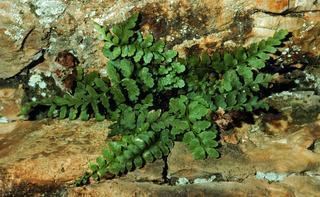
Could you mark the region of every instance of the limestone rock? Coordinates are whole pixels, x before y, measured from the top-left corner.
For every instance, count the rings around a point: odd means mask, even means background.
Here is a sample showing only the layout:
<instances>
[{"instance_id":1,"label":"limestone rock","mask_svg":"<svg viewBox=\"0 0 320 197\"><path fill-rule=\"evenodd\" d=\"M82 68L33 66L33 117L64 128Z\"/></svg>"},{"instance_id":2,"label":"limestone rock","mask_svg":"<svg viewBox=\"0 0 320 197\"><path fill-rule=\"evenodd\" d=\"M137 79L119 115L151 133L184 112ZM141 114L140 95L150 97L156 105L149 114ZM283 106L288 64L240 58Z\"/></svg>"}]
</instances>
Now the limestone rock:
<instances>
[{"instance_id":1,"label":"limestone rock","mask_svg":"<svg viewBox=\"0 0 320 197\"><path fill-rule=\"evenodd\" d=\"M9 195L13 195L20 190L20 194L30 195L38 192L36 188L34 192L30 187L38 188L40 194L51 191L50 196L57 190L61 191L82 175L87 168L89 161L94 161L101 153L102 148L105 143L107 127L111 123L107 121L101 122L88 121L90 122L74 121L71 122L63 120L64 121L56 121L28 122L28 121L0 124L0 194L5 193ZM150 182L163 183L163 171L165 166L164 161L160 160L133 172L128 173L128 175L120 178L121 181L140 182Z\"/></svg>"},{"instance_id":2,"label":"limestone rock","mask_svg":"<svg viewBox=\"0 0 320 197\"><path fill-rule=\"evenodd\" d=\"M274 1L262 0L256 0L256 5L257 9L260 9L267 12L277 13L281 13L287 11L289 8L289 0L278 0Z\"/></svg>"},{"instance_id":3,"label":"limestone rock","mask_svg":"<svg viewBox=\"0 0 320 197\"><path fill-rule=\"evenodd\" d=\"M183 143L176 143L168 158L168 176L175 180L180 177L186 177L189 181L199 177L209 177L213 175L218 176L218 179L223 180L241 180L245 179L248 175L254 175L255 171L254 168L235 146L225 147L222 151L221 158L217 159L195 160L194 159L189 151Z\"/></svg>"},{"instance_id":4,"label":"limestone rock","mask_svg":"<svg viewBox=\"0 0 320 197\"><path fill-rule=\"evenodd\" d=\"M282 183L269 183L266 181L257 180L251 177L242 182L222 182L204 183L187 185L177 186L159 185L151 183L138 183L115 181L106 181L97 185L93 185L80 188L71 188L67 190L68 196L122 196L127 197L135 195L136 196L154 196L158 197L163 196L223 196L221 197L236 196L242 197L249 196L273 196L280 197L293 196L302 197L307 195L316 197L319 193L319 189L320 181L314 178L294 176L293 177L289 177Z\"/></svg>"},{"instance_id":5,"label":"limestone rock","mask_svg":"<svg viewBox=\"0 0 320 197\"><path fill-rule=\"evenodd\" d=\"M0 88L0 116L4 117L5 118L9 121L18 120L21 106L22 99L24 94L24 91L21 86L20 87L14 88L13 87L9 88Z\"/></svg>"},{"instance_id":6,"label":"limestone rock","mask_svg":"<svg viewBox=\"0 0 320 197\"><path fill-rule=\"evenodd\" d=\"M320 162L320 154L316 153L308 148L320 137L319 122L315 122L304 126L297 130L291 129L289 133L276 136L267 135L262 132L254 133L248 136L241 142L243 142L240 146L244 154L250 159L250 163L255 166L256 169L260 171L262 170L267 171L291 173L298 173L310 170L315 170Z\"/></svg>"},{"instance_id":7,"label":"limestone rock","mask_svg":"<svg viewBox=\"0 0 320 197\"><path fill-rule=\"evenodd\" d=\"M45 31L37 26L38 22L32 12L28 4L21 3L18 1L0 1L0 39L1 43L0 50L0 78L8 78L13 76L21 71L25 67L33 61L39 59L42 54L42 48L46 47Z\"/></svg>"},{"instance_id":8,"label":"limestone rock","mask_svg":"<svg viewBox=\"0 0 320 197\"><path fill-rule=\"evenodd\" d=\"M0 133L0 168L3 172L0 178L0 193L11 190L13 185L16 187L23 183L28 183L37 185L48 184L60 184L70 181L72 181L81 176L84 171L87 167L88 161L93 160L101 153L101 148L104 144L106 127L109 123L107 121L99 123L89 122L83 122L75 121L71 123L67 121L58 121L49 125L44 121L42 122L22 122L15 126L14 130L10 132Z\"/></svg>"}]
</instances>

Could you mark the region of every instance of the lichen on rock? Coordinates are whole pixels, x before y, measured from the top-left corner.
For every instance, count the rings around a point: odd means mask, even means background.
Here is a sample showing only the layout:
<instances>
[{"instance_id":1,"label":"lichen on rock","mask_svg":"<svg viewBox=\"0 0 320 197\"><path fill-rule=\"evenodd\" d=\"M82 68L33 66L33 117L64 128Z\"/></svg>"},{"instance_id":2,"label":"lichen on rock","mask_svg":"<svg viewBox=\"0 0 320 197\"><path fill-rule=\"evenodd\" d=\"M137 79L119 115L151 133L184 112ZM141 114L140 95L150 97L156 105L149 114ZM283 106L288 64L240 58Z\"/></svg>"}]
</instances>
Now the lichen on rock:
<instances>
[{"instance_id":1,"label":"lichen on rock","mask_svg":"<svg viewBox=\"0 0 320 197\"><path fill-rule=\"evenodd\" d=\"M65 3L64 3L59 0L33 0L32 3L32 4L34 7L34 11L36 15L40 18L39 21L40 23L46 27L49 27L50 23L51 23L54 21L65 11L66 7Z\"/></svg>"}]
</instances>

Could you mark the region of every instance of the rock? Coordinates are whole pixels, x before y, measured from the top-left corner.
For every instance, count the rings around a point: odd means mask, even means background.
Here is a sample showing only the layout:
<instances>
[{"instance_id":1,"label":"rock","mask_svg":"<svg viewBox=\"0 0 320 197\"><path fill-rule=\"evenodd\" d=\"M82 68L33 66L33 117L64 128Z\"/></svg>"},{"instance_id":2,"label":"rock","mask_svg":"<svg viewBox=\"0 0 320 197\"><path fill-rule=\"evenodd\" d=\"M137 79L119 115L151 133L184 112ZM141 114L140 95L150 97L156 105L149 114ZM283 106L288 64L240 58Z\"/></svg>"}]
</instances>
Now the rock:
<instances>
[{"instance_id":1,"label":"rock","mask_svg":"<svg viewBox=\"0 0 320 197\"><path fill-rule=\"evenodd\" d=\"M39 193L44 195L47 191L51 196L55 191L63 192L65 188L82 175L87 168L89 161L94 161L100 155L105 142L107 126L111 123L107 121L101 122L90 121L89 122L61 120L63 121L53 121L32 122L26 121L0 124L0 192L12 195L16 192L27 195ZM129 181L132 182L148 182L163 183L163 171L166 165L162 159L155 162L119 178L123 182ZM34 188L33 191L30 187Z\"/></svg>"},{"instance_id":2,"label":"rock","mask_svg":"<svg viewBox=\"0 0 320 197\"><path fill-rule=\"evenodd\" d=\"M294 188L295 194L295 196L299 197L310 196L315 196L313 197L319 196L320 190L320 186L319 188L320 182L319 177L315 177L299 176L289 176L283 181L283 185L287 187Z\"/></svg>"},{"instance_id":3,"label":"rock","mask_svg":"<svg viewBox=\"0 0 320 197\"><path fill-rule=\"evenodd\" d=\"M42 55L42 49L47 45L47 41L45 38L45 32L46 31L36 26L39 24L36 18L33 14L28 4L22 3L18 1L5 1L0 1L0 38L1 44L0 51L0 78L8 78L13 76L20 72L24 68L34 61L38 60Z\"/></svg>"},{"instance_id":4,"label":"rock","mask_svg":"<svg viewBox=\"0 0 320 197\"><path fill-rule=\"evenodd\" d=\"M284 173L298 173L316 169L320 162L320 154L314 152L309 149L310 147L320 135L319 131L319 122L306 125L299 129L294 131L289 132L289 134L282 134L282 136L272 136L264 134L263 132L253 133L242 140L242 144L240 144L241 149L246 156L250 159L250 164L254 166L256 170L263 171L268 171ZM294 130L294 126L290 129Z\"/></svg>"},{"instance_id":5,"label":"rock","mask_svg":"<svg viewBox=\"0 0 320 197\"><path fill-rule=\"evenodd\" d=\"M50 27L49 25L53 22L64 12L66 8L66 4L59 0L32 0L31 3L33 7L34 11L36 15L39 19L40 24L45 26L46 27Z\"/></svg>"},{"instance_id":6,"label":"rock","mask_svg":"<svg viewBox=\"0 0 320 197\"><path fill-rule=\"evenodd\" d=\"M71 122L67 121L54 121L49 124L44 121L40 122L22 122L15 126L15 130L0 135L0 168L2 172L0 179L0 193L16 190L22 184L40 186L46 185L50 186L62 186L67 182L73 181L82 175L87 167L88 161L93 160L101 153L101 149L105 142L106 129L109 122L105 121L100 123L75 121Z\"/></svg>"},{"instance_id":7,"label":"rock","mask_svg":"<svg viewBox=\"0 0 320 197\"><path fill-rule=\"evenodd\" d=\"M49 66L48 71L55 70L54 61L61 51L72 52L84 67L98 69L103 68L106 61L101 52L101 42L95 38L98 38L93 26L93 21L106 26L125 20L134 12L140 12L142 29L153 32L156 38L165 39L169 46L179 50L181 56L191 51L212 50L223 47L232 47L253 42L272 35L275 30L283 28L293 32L295 44L305 51L319 55L318 44L319 3L315 1L305 1L279 0L272 2L264 0L240 1L218 0L213 3L207 0L199 1L182 0L174 1L157 1L153 0L133 1L120 1L115 4L111 1L86 1L80 2L56 0L27 0L14 2L10 1L2 1L0 5L2 15L0 23L2 23L0 40L3 44L1 50L0 78L12 77L32 62L39 64L35 59L41 58ZM268 13L277 13L281 15L273 15Z\"/></svg>"},{"instance_id":8,"label":"rock","mask_svg":"<svg viewBox=\"0 0 320 197\"><path fill-rule=\"evenodd\" d=\"M267 0L255 0L257 9L263 10L263 11L267 12L278 13L282 13L288 10L289 8L289 0L281 0L271 1L271 2Z\"/></svg>"},{"instance_id":9,"label":"rock","mask_svg":"<svg viewBox=\"0 0 320 197\"><path fill-rule=\"evenodd\" d=\"M217 159L194 160L191 154L183 143L178 143L178 141L175 145L168 158L168 175L174 183L179 177L184 177L191 180L201 177L209 177L213 175L217 176L219 180L229 180L227 181L241 180L245 179L248 175L254 175L255 169L244 156L237 148L236 146L224 147L224 148L221 154L221 158Z\"/></svg>"},{"instance_id":10,"label":"rock","mask_svg":"<svg viewBox=\"0 0 320 197\"><path fill-rule=\"evenodd\" d=\"M255 0L255 4L256 8L261 10L265 12L278 13L278 14L283 13L287 11L291 11L296 12L301 11L299 12L306 11L316 11L320 9L320 4L318 1L314 0L281 0L271 1L271 2L267 0Z\"/></svg>"},{"instance_id":11,"label":"rock","mask_svg":"<svg viewBox=\"0 0 320 197\"><path fill-rule=\"evenodd\" d=\"M280 93L274 94L267 98L266 100L270 106L282 113L288 117L288 121L299 124L312 122L318 119L318 115L320 114L320 104L319 102L320 96L313 91L295 91L291 92L285 91ZM309 83L317 79L309 75L310 78L304 78L305 83L309 79ZM316 86L314 82L313 85L309 85L309 88L314 86L316 91L317 87L317 84Z\"/></svg>"},{"instance_id":12,"label":"rock","mask_svg":"<svg viewBox=\"0 0 320 197\"><path fill-rule=\"evenodd\" d=\"M247 41L247 43L250 43L255 42L260 39L272 36L276 30L283 29L285 29L289 31L298 31L302 28L305 21L303 18L295 17L293 17L275 16L264 13L258 12L250 16L253 18L252 31L253 32L251 32Z\"/></svg>"},{"instance_id":13,"label":"rock","mask_svg":"<svg viewBox=\"0 0 320 197\"><path fill-rule=\"evenodd\" d=\"M291 0L290 3L290 9L297 11L303 12L304 11L310 12L315 11L319 11L320 9L320 2L316 0L297 0L293 1Z\"/></svg>"},{"instance_id":14,"label":"rock","mask_svg":"<svg viewBox=\"0 0 320 197\"><path fill-rule=\"evenodd\" d=\"M209 159L197 161L193 159L191 154L182 143L176 143L168 159L168 173L170 177L174 179L174 183L179 178L184 177L191 181L197 177L209 177L213 175L218 175L218 180L243 180L249 176L253 176L257 171L285 173L299 173L310 170L316 170L320 162L320 154L314 152L309 149L320 136L319 130L320 126L320 122L316 122L304 126L297 130L294 125L289 129L289 133L274 136L266 134L260 131L254 133L250 132L247 126L246 135L242 134L242 139L240 139L240 150L229 148L232 147L238 147L233 145L224 145L221 149L221 158L217 159Z\"/></svg>"},{"instance_id":15,"label":"rock","mask_svg":"<svg viewBox=\"0 0 320 197\"><path fill-rule=\"evenodd\" d=\"M156 160L155 162L147 164L143 168L137 169L129 173L122 177L121 176L121 180L135 182L146 182L163 183L165 182L164 177L165 166L166 166L165 162L162 160Z\"/></svg>"},{"instance_id":16,"label":"rock","mask_svg":"<svg viewBox=\"0 0 320 197\"><path fill-rule=\"evenodd\" d=\"M307 195L310 196L318 196L320 181L315 178L294 176L286 178L282 183L269 183L266 181L257 180L251 177L242 182L221 182L203 183L177 186L159 185L151 183L137 183L117 181L106 181L97 185L92 185L80 188L71 188L67 190L68 196L124 196L124 197L133 195L140 196L195 196L238 196L243 197L252 195L255 196L275 196L280 197L293 196L302 197Z\"/></svg>"},{"instance_id":17,"label":"rock","mask_svg":"<svg viewBox=\"0 0 320 197\"><path fill-rule=\"evenodd\" d=\"M10 87L4 88L0 88L0 116L5 117L7 120L8 121L18 120L19 118L19 114L20 112L22 99L24 94L24 89L23 91L22 86L20 86L16 88Z\"/></svg>"}]
</instances>

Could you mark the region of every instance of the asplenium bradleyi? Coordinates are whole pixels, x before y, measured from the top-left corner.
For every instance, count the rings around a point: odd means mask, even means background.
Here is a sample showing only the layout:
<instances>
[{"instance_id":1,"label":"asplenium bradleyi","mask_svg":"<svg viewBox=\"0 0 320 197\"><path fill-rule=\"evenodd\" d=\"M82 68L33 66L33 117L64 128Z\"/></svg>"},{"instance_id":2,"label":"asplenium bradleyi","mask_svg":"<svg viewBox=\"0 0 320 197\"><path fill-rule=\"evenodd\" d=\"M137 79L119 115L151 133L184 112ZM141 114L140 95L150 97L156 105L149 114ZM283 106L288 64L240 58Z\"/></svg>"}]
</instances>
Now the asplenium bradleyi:
<instances>
[{"instance_id":1,"label":"asplenium bradleyi","mask_svg":"<svg viewBox=\"0 0 320 197\"><path fill-rule=\"evenodd\" d=\"M227 111L236 110L251 111L255 109L268 107L259 97L257 93L262 87L267 88L272 76L266 73L261 72L270 56L277 51L277 47L286 36L287 32L283 30L276 32L273 37L251 45L246 48L240 47L231 51L209 55L204 53L200 56L192 56L185 59L178 59L176 51L167 49L163 40L155 40L151 33L143 33L137 28L138 14L135 14L126 21L115 25L107 30L97 25L96 28L104 42L103 53L109 60L106 66L107 78L103 78L96 72L84 74L79 67L78 71L77 84L73 94L28 103L23 110L23 114L27 114L34 108L38 106L48 106L48 117L54 117L75 119L79 117L84 120L94 117L99 121L107 118L115 122L110 126L109 137L116 135L121 136L114 140L109 140L103 154L93 163L89 163L90 171L77 181L77 185L86 184L91 176L98 180L108 174L119 175L131 170L142 167L144 164L167 156L174 145L174 141L182 140L188 147L195 159L216 158L220 155L215 148L219 145L216 139L218 132L212 121L212 116L219 107Z\"/></svg>"}]
</instances>

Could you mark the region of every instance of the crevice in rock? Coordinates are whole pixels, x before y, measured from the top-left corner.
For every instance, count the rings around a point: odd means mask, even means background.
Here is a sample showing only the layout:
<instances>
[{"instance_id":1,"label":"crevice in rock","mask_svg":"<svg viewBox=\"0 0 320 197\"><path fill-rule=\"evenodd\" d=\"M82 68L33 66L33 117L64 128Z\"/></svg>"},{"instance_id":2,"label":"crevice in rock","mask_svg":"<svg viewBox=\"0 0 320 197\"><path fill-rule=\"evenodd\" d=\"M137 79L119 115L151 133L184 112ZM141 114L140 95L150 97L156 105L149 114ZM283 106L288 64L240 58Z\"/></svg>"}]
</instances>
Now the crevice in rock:
<instances>
[{"instance_id":1,"label":"crevice in rock","mask_svg":"<svg viewBox=\"0 0 320 197\"><path fill-rule=\"evenodd\" d=\"M163 183L167 183L169 182L168 171L168 166L169 168L168 163L168 157L166 156L167 157L163 157L163 160L164 164L162 173Z\"/></svg>"},{"instance_id":2,"label":"crevice in rock","mask_svg":"<svg viewBox=\"0 0 320 197\"><path fill-rule=\"evenodd\" d=\"M21 42L20 46L19 51L23 51L24 46L27 39L33 31L34 29L35 28L31 28L26 34Z\"/></svg>"},{"instance_id":3,"label":"crevice in rock","mask_svg":"<svg viewBox=\"0 0 320 197\"><path fill-rule=\"evenodd\" d=\"M5 197L16 196L51 196L55 197L62 196L66 196L66 194L67 190L63 187L59 185L51 184L43 185L39 185L31 183L21 182L23 183L15 184L9 189L4 191L2 191L1 196Z\"/></svg>"},{"instance_id":4,"label":"crevice in rock","mask_svg":"<svg viewBox=\"0 0 320 197\"><path fill-rule=\"evenodd\" d=\"M304 10L300 11L290 10L291 9L281 12L282 13L277 13L264 10L260 9L253 9L253 14L261 12L262 13L272 16L287 16L296 17L300 17L299 15L306 13L311 13L320 12L320 10L309 10L311 11Z\"/></svg>"},{"instance_id":5,"label":"crevice in rock","mask_svg":"<svg viewBox=\"0 0 320 197\"><path fill-rule=\"evenodd\" d=\"M18 73L15 75L9 78L3 79L0 78L0 87L15 87L21 84L25 85L27 82L28 77L30 73L30 69L31 69L45 61L44 57L45 53L45 49L40 49L34 56L34 57L29 64L25 67Z\"/></svg>"}]
</instances>

